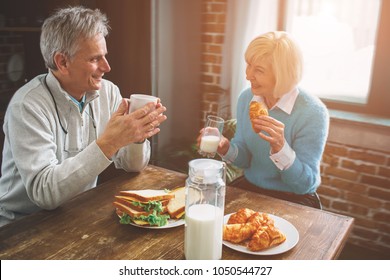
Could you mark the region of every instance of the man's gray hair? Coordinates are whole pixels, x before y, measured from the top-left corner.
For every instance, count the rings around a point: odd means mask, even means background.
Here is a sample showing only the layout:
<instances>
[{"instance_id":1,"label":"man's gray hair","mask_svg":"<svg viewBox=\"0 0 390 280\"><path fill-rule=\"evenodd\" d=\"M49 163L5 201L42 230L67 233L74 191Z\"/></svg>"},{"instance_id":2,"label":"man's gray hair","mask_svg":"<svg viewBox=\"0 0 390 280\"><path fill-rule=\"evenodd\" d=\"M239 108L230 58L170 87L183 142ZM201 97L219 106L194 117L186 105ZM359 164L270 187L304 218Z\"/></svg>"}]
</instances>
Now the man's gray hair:
<instances>
[{"instance_id":1,"label":"man's gray hair","mask_svg":"<svg viewBox=\"0 0 390 280\"><path fill-rule=\"evenodd\" d=\"M44 21L40 39L40 46L42 55L46 66L50 69L56 70L58 69L54 61L54 57L56 53L61 53L71 59L78 50L80 40L92 38L101 33L105 38L108 34L110 29L106 15L102 13L97 9L94 10L80 6L75 7L72 7L60 9Z\"/></svg>"}]
</instances>

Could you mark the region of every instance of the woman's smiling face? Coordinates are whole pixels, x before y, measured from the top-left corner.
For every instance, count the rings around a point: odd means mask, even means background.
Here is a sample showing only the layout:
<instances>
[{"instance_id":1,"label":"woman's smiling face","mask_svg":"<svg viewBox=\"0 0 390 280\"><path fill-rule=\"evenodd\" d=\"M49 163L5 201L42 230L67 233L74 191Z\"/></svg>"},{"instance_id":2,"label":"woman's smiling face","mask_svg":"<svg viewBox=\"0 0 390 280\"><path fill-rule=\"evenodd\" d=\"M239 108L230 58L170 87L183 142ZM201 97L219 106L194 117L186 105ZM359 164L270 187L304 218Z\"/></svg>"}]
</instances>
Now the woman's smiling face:
<instances>
[{"instance_id":1,"label":"woman's smiling face","mask_svg":"<svg viewBox=\"0 0 390 280\"><path fill-rule=\"evenodd\" d=\"M271 97L273 94L276 82L274 74L272 68L272 66L268 59L258 59L251 61L247 61L246 72L246 78L251 84L251 89L253 94L258 96Z\"/></svg>"}]
</instances>

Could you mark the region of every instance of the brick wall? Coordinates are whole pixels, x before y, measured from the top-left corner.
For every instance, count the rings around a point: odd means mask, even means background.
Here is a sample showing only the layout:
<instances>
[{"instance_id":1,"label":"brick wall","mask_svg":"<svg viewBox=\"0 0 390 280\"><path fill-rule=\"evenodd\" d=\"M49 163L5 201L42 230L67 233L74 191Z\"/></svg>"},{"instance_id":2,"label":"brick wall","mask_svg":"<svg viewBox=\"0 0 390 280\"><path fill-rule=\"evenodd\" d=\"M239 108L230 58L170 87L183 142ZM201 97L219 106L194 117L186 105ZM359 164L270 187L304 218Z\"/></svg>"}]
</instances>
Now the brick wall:
<instances>
[{"instance_id":1,"label":"brick wall","mask_svg":"<svg viewBox=\"0 0 390 280\"><path fill-rule=\"evenodd\" d=\"M386 153L381 151L369 150L358 147L345 145L334 143L328 141L321 166L322 170L322 184L318 191L324 206L324 209L330 211L341 214L354 217L355 223L352 233L348 241L351 243L379 251L390 251L390 153Z\"/></svg>"},{"instance_id":2,"label":"brick wall","mask_svg":"<svg viewBox=\"0 0 390 280\"><path fill-rule=\"evenodd\" d=\"M322 184L318 190L324 206L324 210L356 218L355 223L348 242L374 250L388 252L390 248L390 153L346 144L328 141L321 166L322 170ZM202 113L201 120L202 124L208 114L220 114L222 103L230 99L227 93L223 92L219 87L221 74L222 48L224 42L226 14L228 8L226 0L204 0L202 10L203 17L202 36L203 53L202 60ZM332 123L330 129L332 130Z\"/></svg>"}]
</instances>

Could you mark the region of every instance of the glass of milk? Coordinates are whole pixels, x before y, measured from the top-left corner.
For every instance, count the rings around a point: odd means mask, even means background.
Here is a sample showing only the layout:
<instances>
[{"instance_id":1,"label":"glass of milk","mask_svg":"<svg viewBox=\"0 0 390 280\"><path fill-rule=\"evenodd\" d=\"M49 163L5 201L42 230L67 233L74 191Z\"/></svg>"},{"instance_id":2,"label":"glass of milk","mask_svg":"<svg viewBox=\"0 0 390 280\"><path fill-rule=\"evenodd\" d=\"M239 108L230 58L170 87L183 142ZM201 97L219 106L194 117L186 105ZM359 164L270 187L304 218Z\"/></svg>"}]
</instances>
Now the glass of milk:
<instances>
[{"instance_id":1,"label":"glass of milk","mask_svg":"<svg viewBox=\"0 0 390 280\"><path fill-rule=\"evenodd\" d=\"M209 115L205 124L201 138L199 150L198 152L203 156L210 158L214 158L221 138L224 125L224 119L217 116Z\"/></svg>"},{"instance_id":2,"label":"glass of milk","mask_svg":"<svg viewBox=\"0 0 390 280\"><path fill-rule=\"evenodd\" d=\"M226 170L225 163L211 159L196 159L189 162L189 175L186 181L186 197L185 220L185 233L184 252L186 260L217 260L222 258L223 219L224 212L226 177Z\"/></svg>"}]
</instances>

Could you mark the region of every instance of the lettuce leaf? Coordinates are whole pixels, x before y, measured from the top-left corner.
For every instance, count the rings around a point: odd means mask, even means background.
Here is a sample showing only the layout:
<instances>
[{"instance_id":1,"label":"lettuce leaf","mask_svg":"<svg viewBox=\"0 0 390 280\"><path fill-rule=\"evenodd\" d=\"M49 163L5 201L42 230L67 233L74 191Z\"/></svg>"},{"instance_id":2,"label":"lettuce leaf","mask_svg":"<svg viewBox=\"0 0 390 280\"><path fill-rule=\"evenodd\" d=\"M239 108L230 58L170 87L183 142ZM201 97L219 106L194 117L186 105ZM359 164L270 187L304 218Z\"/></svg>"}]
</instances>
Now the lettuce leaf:
<instances>
[{"instance_id":1,"label":"lettuce leaf","mask_svg":"<svg viewBox=\"0 0 390 280\"><path fill-rule=\"evenodd\" d=\"M130 224L131 222L131 217L127 214L123 214L120 218L120 224Z\"/></svg>"},{"instance_id":2,"label":"lettuce leaf","mask_svg":"<svg viewBox=\"0 0 390 280\"><path fill-rule=\"evenodd\" d=\"M159 214L155 211L152 212L154 213L147 215L149 216L142 215L137 218L137 219L141 219L148 222L151 226L157 225L155 226L163 226L167 224L170 217L169 215L161 215Z\"/></svg>"},{"instance_id":3,"label":"lettuce leaf","mask_svg":"<svg viewBox=\"0 0 390 280\"><path fill-rule=\"evenodd\" d=\"M120 224L129 224L134 220L140 220L148 222L151 226L163 226L167 224L170 217L169 215L162 215L158 214L155 210L153 213L148 215L142 215L136 218L132 218L127 214L123 214L120 218Z\"/></svg>"},{"instance_id":4,"label":"lettuce leaf","mask_svg":"<svg viewBox=\"0 0 390 280\"><path fill-rule=\"evenodd\" d=\"M139 207L142 207L144 211L149 212L152 210L156 211L157 213L161 213L163 210L162 203L159 201L151 201L145 202L147 203L141 202L133 201L132 204Z\"/></svg>"}]
</instances>

